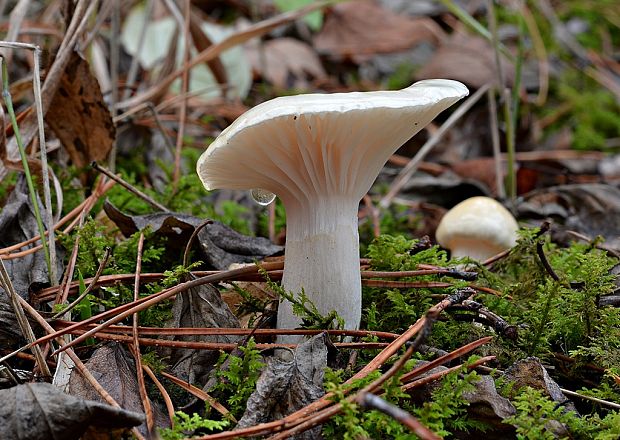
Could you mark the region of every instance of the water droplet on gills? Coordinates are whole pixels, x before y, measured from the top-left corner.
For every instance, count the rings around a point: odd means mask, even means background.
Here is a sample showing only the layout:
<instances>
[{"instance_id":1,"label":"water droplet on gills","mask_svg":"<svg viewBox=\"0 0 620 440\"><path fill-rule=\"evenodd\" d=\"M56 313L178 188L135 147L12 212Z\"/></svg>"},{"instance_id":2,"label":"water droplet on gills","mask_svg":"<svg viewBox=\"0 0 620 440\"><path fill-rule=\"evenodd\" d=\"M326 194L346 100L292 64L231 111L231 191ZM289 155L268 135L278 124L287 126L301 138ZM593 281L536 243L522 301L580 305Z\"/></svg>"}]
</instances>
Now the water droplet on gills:
<instances>
[{"instance_id":1,"label":"water droplet on gills","mask_svg":"<svg viewBox=\"0 0 620 440\"><path fill-rule=\"evenodd\" d=\"M266 190L258 188L256 188L249 191L252 197L257 204L264 206L266 206L272 203L276 197L276 195Z\"/></svg>"}]
</instances>

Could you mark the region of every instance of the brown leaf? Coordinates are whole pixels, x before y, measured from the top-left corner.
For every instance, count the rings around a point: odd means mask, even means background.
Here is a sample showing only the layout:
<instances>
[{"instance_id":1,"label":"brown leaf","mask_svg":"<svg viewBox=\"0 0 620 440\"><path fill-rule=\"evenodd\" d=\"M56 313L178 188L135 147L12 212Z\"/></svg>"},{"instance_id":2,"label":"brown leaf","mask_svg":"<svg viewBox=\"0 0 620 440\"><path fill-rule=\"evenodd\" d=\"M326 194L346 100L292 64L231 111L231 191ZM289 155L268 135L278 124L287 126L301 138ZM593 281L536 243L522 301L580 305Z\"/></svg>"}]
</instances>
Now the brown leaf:
<instances>
[{"instance_id":1,"label":"brown leaf","mask_svg":"<svg viewBox=\"0 0 620 440\"><path fill-rule=\"evenodd\" d=\"M311 47L304 42L291 38L286 37L270 40L261 45L253 45L245 50L254 71L275 86L281 88L308 88L307 77L315 79L322 80L327 76L319 58Z\"/></svg>"},{"instance_id":2,"label":"brown leaf","mask_svg":"<svg viewBox=\"0 0 620 440\"><path fill-rule=\"evenodd\" d=\"M6 390L0 391L0 398L3 403L0 407L0 437L4 439L29 440L64 439L68 440L81 438L83 433L92 425L103 429L109 434L112 429L123 428L139 425L142 419L141 414L124 410L94 401L80 399L62 392L52 385L46 383L22 384Z\"/></svg>"},{"instance_id":3,"label":"brown leaf","mask_svg":"<svg viewBox=\"0 0 620 440\"><path fill-rule=\"evenodd\" d=\"M327 365L328 345L329 341L327 335L323 333L315 336L299 345L290 360L277 357L272 358L258 380L255 391L248 400L246 411L236 427L241 428L281 418L309 404L324 395L323 380L324 370ZM321 439L320 430L316 428L294 436L298 439Z\"/></svg>"},{"instance_id":4,"label":"brown leaf","mask_svg":"<svg viewBox=\"0 0 620 440\"><path fill-rule=\"evenodd\" d=\"M442 38L444 33L438 25L430 18L412 18L398 15L382 7L374 1L369 0L338 4L332 8L326 18L324 26L313 42L318 52L336 57L350 57L359 62L377 53L386 53L402 51L422 42L431 42L436 44Z\"/></svg>"},{"instance_id":5,"label":"brown leaf","mask_svg":"<svg viewBox=\"0 0 620 440\"><path fill-rule=\"evenodd\" d=\"M571 184L552 187L534 191L523 196L524 200L517 207L519 217L542 219L549 217L555 219L554 229L556 233L567 230L572 230L593 238L600 235L606 239L605 245L613 249L620 249L620 189L611 185L599 184Z\"/></svg>"},{"instance_id":6,"label":"brown leaf","mask_svg":"<svg viewBox=\"0 0 620 440\"><path fill-rule=\"evenodd\" d=\"M204 261L209 265L219 270L225 270L233 263L250 263L282 251L282 247L273 244L267 238L246 236L235 231L224 224L215 221L201 229L198 235L198 243L203 253ZM159 236L164 236L168 238L168 250L176 252L184 247L195 227L201 224L203 220L188 214L176 213L158 213L134 216L124 214L107 200L104 205L104 209L109 218L116 224L124 235L128 236L147 227L151 227L152 231Z\"/></svg>"},{"instance_id":7,"label":"brown leaf","mask_svg":"<svg viewBox=\"0 0 620 440\"><path fill-rule=\"evenodd\" d=\"M416 75L417 79L438 78L448 78L460 81L474 88L479 88L488 83L497 83L498 79L495 66L494 51L489 42L483 38L459 33L455 33L450 39L442 44L430 60ZM506 86L512 85L514 79L512 63L503 58L502 65Z\"/></svg>"},{"instance_id":8,"label":"brown leaf","mask_svg":"<svg viewBox=\"0 0 620 440\"><path fill-rule=\"evenodd\" d=\"M239 320L232 313L220 294L219 290L209 283L191 289L176 296L172 310L173 319L165 325L172 328L190 327L195 328L240 328ZM179 348L172 349L162 348L161 353L170 360L172 374L190 383L203 385L206 381L207 376L216 363L220 353L216 350L199 350ZM195 342L234 343L241 341L241 337L229 335L194 335L190 336L176 336L168 339L174 340Z\"/></svg>"},{"instance_id":9,"label":"brown leaf","mask_svg":"<svg viewBox=\"0 0 620 440\"><path fill-rule=\"evenodd\" d=\"M134 360L120 344L112 343L97 349L85 364L88 369L97 379L101 385L123 409L139 413L144 413L140 396ZM98 402L102 402L102 397L78 371L74 370L71 375L69 383L69 391L71 395ZM169 422L167 417L158 406L151 402L155 418L156 427L168 427ZM146 435L146 423L142 423L138 428L142 433Z\"/></svg>"},{"instance_id":10,"label":"brown leaf","mask_svg":"<svg viewBox=\"0 0 620 440\"><path fill-rule=\"evenodd\" d=\"M100 161L105 159L112 147L115 136L115 127L109 110L104 101L99 84L91 72L88 62L74 51L61 79L60 85L53 99L50 109L47 113L45 119L67 150L74 164L80 168L94 161Z\"/></svg>"}]
</instances>

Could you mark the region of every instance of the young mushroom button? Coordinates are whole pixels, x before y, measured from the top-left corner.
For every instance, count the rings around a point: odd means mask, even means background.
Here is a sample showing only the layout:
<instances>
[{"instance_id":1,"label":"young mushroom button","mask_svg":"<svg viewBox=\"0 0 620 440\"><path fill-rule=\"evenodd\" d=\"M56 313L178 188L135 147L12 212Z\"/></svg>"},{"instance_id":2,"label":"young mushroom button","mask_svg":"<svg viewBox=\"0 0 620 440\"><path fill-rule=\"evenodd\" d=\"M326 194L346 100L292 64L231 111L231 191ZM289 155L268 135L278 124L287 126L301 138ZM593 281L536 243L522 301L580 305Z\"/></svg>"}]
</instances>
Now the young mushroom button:
<instances>
[{"instance_id":1,"label":"young mushroom button","mask_svg":"<svg viewBox=\"0 0 620 440\"><path fill-rule=\"evenodd\" d=\"M518 225L511 213L498 202L491 198L479 196L467 199L458 204L448 211L441 220L436 232L436 238L438 243L445 248L450 249L452 257L469 257L478 261L483 261L503 251L511 248L516 244Z\"/></svg>"},{"instance_id":2,"label":"young mushroom button","mask_svg":"<svg viewBox=\"0 0 620 440\"><path fill-rule=\"evenodd\" d=\"M197 173L207 189L244 189L261 188L276 194L283 201L287 216L287 230L283 287L296 294L303 290L321 313L326 314L334 310L343 318L347 329L358 329L361 313L361 289L357 214L359 201L370 188L386 161L398 148L430 122L442 111L468 94L467 87L456 81L436 79L420 81L403 90L302 95L281 97L262 103L243 114L219 135L198 160ZM295 328L301 323L285 300L278 309L278 328Z\"/></svg>"}]
</instances>

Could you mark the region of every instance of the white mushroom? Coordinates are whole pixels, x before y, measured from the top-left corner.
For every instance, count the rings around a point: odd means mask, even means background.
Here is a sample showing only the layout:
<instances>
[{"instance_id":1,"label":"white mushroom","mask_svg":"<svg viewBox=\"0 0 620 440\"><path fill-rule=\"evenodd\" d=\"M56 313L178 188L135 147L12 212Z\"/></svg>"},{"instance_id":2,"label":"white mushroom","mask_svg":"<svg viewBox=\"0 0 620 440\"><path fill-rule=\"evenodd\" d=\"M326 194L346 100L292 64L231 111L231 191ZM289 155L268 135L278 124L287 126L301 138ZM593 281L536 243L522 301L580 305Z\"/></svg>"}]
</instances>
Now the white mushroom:
<instances>
[{"instance_id":1,"label":"white mushroom","mask_svg":"<svg viewBox=\"0 0 620 440\"><path fill-rule=\"evenodd\" d=\"M343 318L347 329L358 328L361 315L361 289L357 216L359 201L370 188L388 158L403 144L445 109L469 93L461 83L449 80L425 80L399 91L358 92L329 94L312 94L282 97L265 102L249 110L221 133L200 158L197 165L197 172L206 188L250 189L261 188L278 195L285 206L287 217L287 231L283 288L298 294L302 289L322 314L335 310ZM285 300L278 309L278 328L295 328L301 320L293 314L291 304Z\"/></svg>"},{"instance_id":2,"label":"white mushroom","mask_svg":"<svg viewBox=\"0 0 620 440\"><path fill-rule=\"evenodd\" d=\"M516 244L518 225L515 219L507 209L494 199L487 197L478 196L467 199L458 204L448 211L441 220L436 232L436 238L438 243L445 248L450 249L452 257L469 257L475 260L483 261L503 251L511 248Z\"/></svg>"}]
</instances>

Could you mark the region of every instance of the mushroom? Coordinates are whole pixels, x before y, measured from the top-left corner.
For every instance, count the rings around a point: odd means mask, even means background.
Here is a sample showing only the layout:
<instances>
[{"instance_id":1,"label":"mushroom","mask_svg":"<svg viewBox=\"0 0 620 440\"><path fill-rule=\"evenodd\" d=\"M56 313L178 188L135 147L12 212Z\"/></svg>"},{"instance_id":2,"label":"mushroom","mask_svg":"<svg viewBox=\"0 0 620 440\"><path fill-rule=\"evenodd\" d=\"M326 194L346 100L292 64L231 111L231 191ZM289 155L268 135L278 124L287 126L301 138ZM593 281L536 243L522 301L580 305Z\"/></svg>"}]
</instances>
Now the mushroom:
<instances>
[{"instance_id":1,"label":"mushroom","mask_svg":"<svg viewBox=\"0 0 620 440\"><path fill-rule=\"evenodd\" d=\"M286 207L287 229L284 271L282 281L283 288L296 294L303 291L323 315L335 310L344 320L346 329L358 329L361 315L361 288L357 215L359 202L369 189L387 160L397 149L445 109L468 94L467 87L456 81L435 79L420 81L403 90L300 95L275 98L251 109L237 119L218 136L198 160L197 173L207 189L244 189L261 188L276 194ZM293 314L291 303L283 300L278 311L278 328L295 328L301 320Z\"/></svg>"},{"instance_id":2,"label":"mushroom","mask_svg":"<svg viewBox=\"0 0 620 440\"><path fill-rule=\"evenodd\" d=\"M436 238L438 243L451 251L452 257L469 257L478 261L483 261L503 251L511 248L516 244L518 225L515 219L509 211L497 201L489 197L477 196L462 201L447 212L442 218L436 231Z\"/></svg>"}]
</instances>

